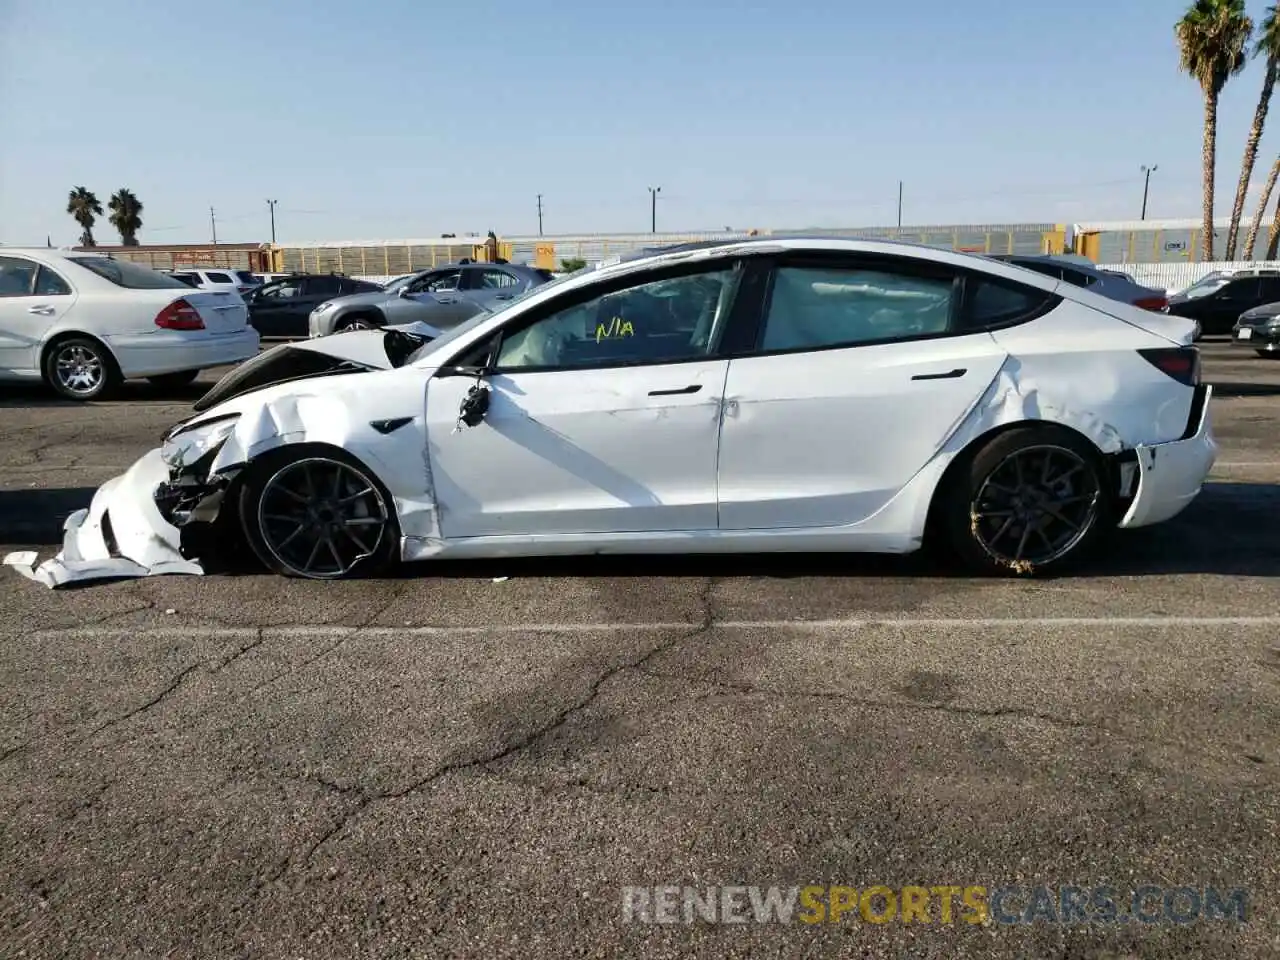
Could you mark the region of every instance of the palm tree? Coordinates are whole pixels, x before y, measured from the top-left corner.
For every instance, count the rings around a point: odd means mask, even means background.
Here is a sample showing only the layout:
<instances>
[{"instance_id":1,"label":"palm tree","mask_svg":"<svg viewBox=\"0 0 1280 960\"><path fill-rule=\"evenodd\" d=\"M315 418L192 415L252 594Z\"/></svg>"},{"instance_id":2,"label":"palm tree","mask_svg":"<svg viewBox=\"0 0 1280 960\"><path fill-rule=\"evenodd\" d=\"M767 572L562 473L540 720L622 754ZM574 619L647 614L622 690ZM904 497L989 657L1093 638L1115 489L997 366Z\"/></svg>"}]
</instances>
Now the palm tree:
<instances>
[{"instance_id":1,"label":"palm tree","mask_svg":"<svg viewBox=\"0 0 1280 960\"><path fill-rule=\"evenodd\" d=\"M1267 9L1261 28L1261 34L1253 52L1253 57L1266 56L1266 68L1252 126L1247 140L1227 242L1226 260L1236 260L1236 245L1247 192L1256 160L1258 145L1262 136L1270 102L1277 79L1280 74L1280 25L1277 21L1277 4ZM1244 249L1244 259L1252 259L1253 247L1251 242ZM1258 217L1251 226L1250 237L1256 240Z\"/></svg>"},{"instance_id":2,"label":"palm tree","mask_svg":"<svg viewBox=\"0 0 1280 960\"><path fill-rule=\"evenodd\" d=\"M126 188L121 188L110 198L109 205L111 212L109 220L119 233L124 246L139 246L136 234L142 225L141 214L143 206L134 194Z\"/></svg>"},{"instance_id":3,"label":"palm tree","mask_svg":"<svg viewBox=\"0 0 1280 960\"><path fill-rule=\"evenodd\" d=\"M1244 244L1243 251L1248 259L1252 259L1258 233L1271 196L1280 177L1280 156L1278 156L1272 166L1267 180L1264 185L1254 217ZM1272 245L1272 253L1274 253L1274 245L1276 234L1273 223L1273 228L1270 233L1269 241Z\"/></svg>"},{"instance_id":4,"label":"palm tree","mask_svg":"<svg viewBox=\"0 0 1280 960\"><path fill-rule=\"evenodd\" d=\"M1242 71L1248 62L1247 49L1253 30L1253 23L1246 14L1243 0L1196 0L1174 27L1180 50L1181 69L1198 82L1204 95L1203 176L1203 260L1213 260L1214 180L1215 174L1217 111L1219 97L1228 80Z\"/></svg>"},{"instance_id":5,"label":"palm tree","mask_svg":"<svg viewBox=\"0 0 1280 960\"><path fill-rule=\"evenodd\" d=\"M92 232L95 221L95 215L101 215L103 211L102 205L94 193L82 186L77 186L70 191L68 201L67 210L82 228L81 245L91 247L96 245Z\"/></svg>"}]
</instances>

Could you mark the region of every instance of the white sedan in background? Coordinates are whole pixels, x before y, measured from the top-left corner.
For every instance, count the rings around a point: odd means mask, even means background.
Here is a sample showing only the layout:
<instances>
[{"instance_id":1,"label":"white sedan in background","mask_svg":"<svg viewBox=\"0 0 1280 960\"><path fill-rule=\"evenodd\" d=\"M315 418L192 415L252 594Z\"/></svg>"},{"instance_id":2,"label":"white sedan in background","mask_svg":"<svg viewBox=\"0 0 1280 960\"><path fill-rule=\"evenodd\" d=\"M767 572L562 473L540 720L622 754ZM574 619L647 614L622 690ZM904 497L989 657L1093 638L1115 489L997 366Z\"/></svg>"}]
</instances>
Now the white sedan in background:
<instances>
[{"instance_id":1,"label":"white sedan in background","mask_svg":"<svg viewBox=\"0 0 1280 960\"><path fill-rule=\"evenodd\" d=\"M814 238L761 238L675 248L591 269L534 288L496 313L482 314L440 336L397 330L363 331L276 347L232 372L195 405L197 412L67 521L63 553L36 568L34 554L13 555L5 561L47 586L95 577L208 572L241 537L268 569L291 576L332 580L380 571L396 561L528 555L824 551L903 554L935 541L977 572L1024 575L1057 569L1083 556L1111 530L1147 526L1176 516L1196 498L1216 456L1191 321L1129 306L1055 279L982 257L888 242Z\"/></svg>"},{"instance_id":2,"label":"white sedan in background","mask_svg":"<svg viewBox=\"0 0 1280 960\"><path fill-rule=\"evenodd\" d=\"M64 397L80 401L104 398L125 378L146 378L164 387L190 383L202 369L242 361L258 354L259 334L249 325L247 308L237 292L201 291L149 267L96 254L39 249L0 248L0 379L43 381Z\"/></svg>"}]
</instances>

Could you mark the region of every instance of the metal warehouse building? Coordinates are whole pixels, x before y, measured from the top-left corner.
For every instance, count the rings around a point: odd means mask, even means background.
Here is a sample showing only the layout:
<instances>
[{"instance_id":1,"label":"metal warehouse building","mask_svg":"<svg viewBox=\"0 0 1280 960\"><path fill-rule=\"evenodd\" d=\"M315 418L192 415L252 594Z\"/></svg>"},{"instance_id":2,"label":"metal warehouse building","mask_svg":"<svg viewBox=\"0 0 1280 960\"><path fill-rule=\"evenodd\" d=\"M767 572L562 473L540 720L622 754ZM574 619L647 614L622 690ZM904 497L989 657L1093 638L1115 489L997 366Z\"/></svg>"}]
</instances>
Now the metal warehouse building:
<instances>
[{"instance_id":1,"label":"metal warehouse building","mask_svg":"<svg viewBox=\"0 0 1280 960\"><path fill-rule=\"evenodd\" d=\"M1072 225L1072 247L1078 253L1088 257L1096 263L1112 264L1135 263L1182 263L1201 260L1204 248L1202 222L1198 219L1098 222ZM1265 260L1271 219L1262 221L1252 253L1237 248L1235 260ZM1214 256L1219 260L1225 258L1225 244L1230 225L1229 217L1215 220L1214 239ZM1253 218L1241 218L1240 247L1244 244Z\"/></svg>"}]
</instances>

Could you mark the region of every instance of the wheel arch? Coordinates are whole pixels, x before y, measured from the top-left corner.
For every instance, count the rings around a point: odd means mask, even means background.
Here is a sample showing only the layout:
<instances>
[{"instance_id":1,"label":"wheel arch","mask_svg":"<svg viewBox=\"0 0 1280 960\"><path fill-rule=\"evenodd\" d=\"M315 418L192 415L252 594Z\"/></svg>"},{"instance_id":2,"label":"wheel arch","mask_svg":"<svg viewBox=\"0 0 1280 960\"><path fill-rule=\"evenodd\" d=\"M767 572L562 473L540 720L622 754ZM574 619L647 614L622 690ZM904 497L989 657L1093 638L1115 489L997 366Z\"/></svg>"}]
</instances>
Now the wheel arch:
<instances>
[{"instance_id":1,"label":"wheel arch","mask_svg":"<svg viewBox=\"0 0 1280 960\"><path fill-rule=\"evenodd\" d=\"M1102 448L1094 437L1070 424L1055 420L1027 419L997 424L971 438L951 458L931 493L925 520L922 545L927 546L937 541L941 533L942 506L956 477L979 451L999 437L1019 430L1038 429L1066 434L1086 444L1094 451L1105 474L1114 484L1119 482L1118 466L1124 460L1124 451L1108 452Z\"/></svg>"},{"instance_id":2,"label":"wheel arch","mask_svg":"<svg viewBox=\"0 0 1280 960\"><path fill-rule=\"evenodd\" d=\"M106 357L114 367L118 376L122 372L119 360L111 347L102 337L75 329L64 328L51 333L44 342L40 345L37 369L43 374L51 351L60 344L68 340L77 339L84 339L92 341L102 348Z\"/></svg>"},{"instance_id":3,"label":"wheel arch","mask_svg":"<svg viewBox=\"0 0 1280 960\"><path fill-rule=\"evenodd\" d=\"M370 317L380 326L386 325L387 321L386 315L379 306L370 304L351 305L344 309L340 308L335 311L330 323L332 331L337 331L343 323L350 319L357 317Z\"/></svg>"}]
</instances>

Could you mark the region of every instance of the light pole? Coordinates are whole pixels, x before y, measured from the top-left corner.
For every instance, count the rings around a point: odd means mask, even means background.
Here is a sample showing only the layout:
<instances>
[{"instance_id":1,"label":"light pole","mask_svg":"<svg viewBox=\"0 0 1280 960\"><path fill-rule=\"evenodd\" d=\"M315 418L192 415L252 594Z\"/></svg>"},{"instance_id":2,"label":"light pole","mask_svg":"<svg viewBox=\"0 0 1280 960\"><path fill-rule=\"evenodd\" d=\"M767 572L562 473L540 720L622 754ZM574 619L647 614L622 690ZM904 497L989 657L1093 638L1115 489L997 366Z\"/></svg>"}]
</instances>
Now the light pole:
<instances>
[{"instance_id":1,"label":"light pole","mask_svg":"<svg viewBox=\"0 0 1280 960\"><path fill-rule=\"evenodd\" d=\"M1145 221L1147 209L1149 189L1151 174L1158 170L1158 165L1154 165L1150 167L1144 165L1140 168L1145 174L1142 210L1140 219Z\"/></svg>"},{"instance_id":2,"label":"light pole","mask_svg":"<svg viewBox=\"0 0 1280 960\"><path fill-rule=\"evenodd\" d=\"M898 220L897 225L899 229L901 229L902 223L903 189L903 182L899 180L898 201Z\"/></svg>"},{"instance_id":3,"label":"light pole","mask_svg":"<svg viewBox=\"0 0 1280 960\"><path fill-rule=\"evenodd\" d=\"M656 201L657 195L661 190L661 187L648 187L651 197L651 233L656 234Z\"/></svg>"},{"instance_id":4,"label":"light pole","mask_svg":"<svg viewBox=\"0 0 1280 960\"><path fill-rule=\"evenodd\" d=\"M271 226L271 241L274 246L276 240L276 232L274 216L274 208L278 201L273 199L267 199L266 201L269 207Z\"/></svg>"},{"instance_id":5,"label":"light pole","mask_svg":"<svg viewBox=\"0 0 1280 960\"><path fill-rule=\"evenodd\" d=\"M539 236L543 236L543 215L542 194L537 194L537 206L539 230Z\"/></svg>"}]
</instances>

